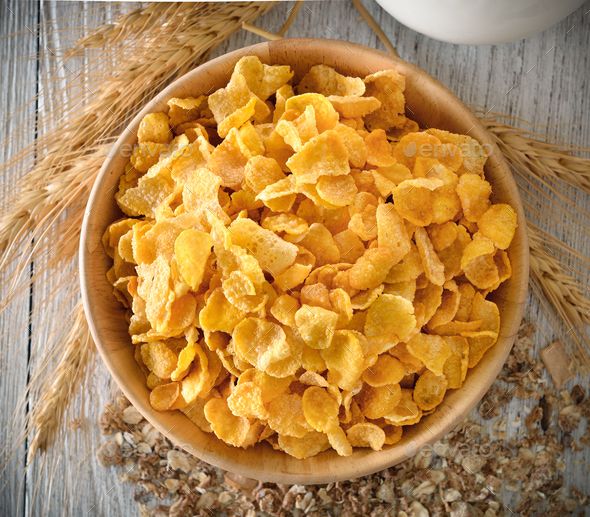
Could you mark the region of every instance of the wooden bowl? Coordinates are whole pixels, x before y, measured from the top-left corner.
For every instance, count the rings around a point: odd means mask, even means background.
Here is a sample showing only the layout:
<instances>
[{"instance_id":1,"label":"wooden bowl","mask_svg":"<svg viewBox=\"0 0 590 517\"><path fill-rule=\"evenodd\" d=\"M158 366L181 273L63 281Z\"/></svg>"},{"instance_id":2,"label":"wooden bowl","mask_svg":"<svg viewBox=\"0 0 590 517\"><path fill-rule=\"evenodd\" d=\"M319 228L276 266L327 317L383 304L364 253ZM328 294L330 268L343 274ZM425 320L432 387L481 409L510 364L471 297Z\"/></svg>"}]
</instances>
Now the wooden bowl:
<instances>
[{"instance_id":1,"label":"wooden bowl","mask_svg":"<svg viewBox=\"0 0 590 517\"><path fill-rule=\"evenodd\" d=\"M80 247L80 271L83 302L92 335L105 363L124 394L146 419L173 442L204 461L251 478L282 483L324 483L351 479L384 469L412 456L422 447L435 441L461 422L483 396L497 376L513 344L520 323L527 292L529 260L524 214L516 184L502 155L473 114L445 87L417 67L374 50L342 41L310 39L289 39L258 44L238 50L212 60L175 81L144 107L115 143L98 176L90 196L83 223ZM493 201L509 203L518 212L519 228L509 251L514 274L492 297L500 306L501 326L499 341L485 356L478 366L469 371L464 387L449 392L437 410L416 425L405 429L402 441L379 452L359 448L349 457L339 457L332 449L307 460L297 460L262 443L245 450L228 446L211 434L203 433L180 412L157 412L150 405L144 376L135 361L123 309L113 296L105 275L111 262L102 248L101 237L107 226L122 215L115 202L114 195L132 145L136 143L136 134L140 120L146 113L167 110L166 101L172 97L196 96L226 85L236 60L245 55L255 55L268 64L287 64L292 66L298 79L313 65L322 63L333 67L342 73L361 77L379 70L394 68L406 77L406 98L409 115L423 127L433 127L470 135L491 150L485 173L493 188Z\"/></svg>"}]
</instances>

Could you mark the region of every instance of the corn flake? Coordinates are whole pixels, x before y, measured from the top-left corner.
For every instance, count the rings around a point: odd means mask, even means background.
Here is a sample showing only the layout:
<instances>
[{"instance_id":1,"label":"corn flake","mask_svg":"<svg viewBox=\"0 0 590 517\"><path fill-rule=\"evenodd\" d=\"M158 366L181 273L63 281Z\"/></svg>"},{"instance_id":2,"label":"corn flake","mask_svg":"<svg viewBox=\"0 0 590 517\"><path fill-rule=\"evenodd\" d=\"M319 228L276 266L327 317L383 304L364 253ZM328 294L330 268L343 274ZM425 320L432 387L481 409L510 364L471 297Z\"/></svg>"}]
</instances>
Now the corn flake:
<instances>
[{"instance_id":1,"label":"corn flake","mask_svg":"<svg viewBox=\"0 0 590 517\"><path fill-rule=\"evenodd\" d=\"M350 172L350 168L348 160L348 151L336 131L326 131L325 132L310 140L296 153L288 159L286 164L295 177L297 184L315 183L322 176L335 176L346 175Z\"/></svg>"},{"instance_id":2,"label":"corn flake","mask_svg":"<svg viewBox=\"0 0 590 517\"><path fill-rule=\"evenodd\" d=\"M303 304L295 314L295 321L297 330L307 345L312 348L319 349L324 349L329 347L332 341L336 325L338 321L338 314L330 310L325 309L321 307L307 305Z\"/></svg>"},{"instance_id":3,"label":"corn flake","mask_svg":"<svg viewBox=\"0 0 590 517\"><path fill-rule=\"evenodd\" d=\"M445 376L435 374L431 371L427 370L419 376L414 389L413 398L419 408L424 411L428 411L433 409L441 403L445 395L448 383Z\"/></svg>"},{"instance_id":4,"label":"corn flake","mask_svg":"<svg viewBox=\"0 0 590 517\"><path fill-rule=\"evenodd\" d=\"M357 384L363 371L364 357L363 351L358 337L354 332L347 330L338 330L334 334L331 344L328 348L321 350L321 355L324 360L328 370L328 382L337 386L344 390L352 391Z\"/></svg>"},{"instance_id":5,"label":"corn flake","mask_svg":"<svg viewBox=\"0 0 590 517\"><path fill-rule=\"evenodd\" d=\"M297 89L298 93L315 92L327 96L331 95L346 96L354 96L359 97L363 95L365 91L365 86L363 80L357 77L348 77L341 74L329 66L323 65L313 65L301 80L298 85Z\"/></svg>"},{"instance_id":6,"label":"corn flake","mask_svg":"<svg viewBox=\"0 0 590 517\"><path fill-rule=\"evenodd\" d=\"M368 310L365 325L365 334L369 337L385 336L393 342L401 341L405 341L412 335L415 330L416 324L416 319L412 302L403 297L389 294L381 294Z\"/></svg>"},{"instance_id":7,"label":"corn flake","mask_svg":"<svg viewBox=\"0 0 590 517\"><path fill-rule=\"evenodd\" d=\"M517 218L515 210L509 205L505 204L494 204L487 209L481 216L478 221L478 228L482 235L488 238L494 243L495 247L504 250L508 248L514 236L517 226Z\"/></svg>"},{"instance_id":8,"label":"corn flake","mask_svg":"<svg viewBox=\"0 0 590 517\"><path fill-rule=\"evenodd\" d=\"M359 447L369 447L377 452L382 449L386 439L386 434L380 427L372 423L366 422L364 423L358 423L348 428L346 432L348 440L352 446Z\"/></svg>"},{"instance_id":9,"label":"corn flake","mask_svg":"<svg viewBox=\"0 0 590 517\"><path fill-rule=\"evenodd\" d=\"M212 398L204 405L204 414L211 427L216 436L225 442L235 447L248 447L254 444L257 440L262 428L255 424L253 426L247 418L234 415L228 406L227 400L220 398Z\"/></svg>"}]
</instances>

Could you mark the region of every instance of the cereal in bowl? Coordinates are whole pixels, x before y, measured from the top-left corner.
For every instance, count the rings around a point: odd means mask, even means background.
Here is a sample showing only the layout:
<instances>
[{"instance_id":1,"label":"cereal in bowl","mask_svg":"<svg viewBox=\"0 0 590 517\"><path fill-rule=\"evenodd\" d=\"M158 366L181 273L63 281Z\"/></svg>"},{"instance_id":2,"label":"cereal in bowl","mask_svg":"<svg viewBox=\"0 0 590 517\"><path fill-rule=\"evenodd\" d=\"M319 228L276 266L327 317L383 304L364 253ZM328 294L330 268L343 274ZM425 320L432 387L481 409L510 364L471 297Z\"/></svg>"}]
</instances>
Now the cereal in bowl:
<instances>
[{"instance_id":1,"label":"cereal in bowl","mask_svg":"<svg viewBox=\"0 0 590 517\"><path fill-rule=\"evenodd\" d=\"M438 129L423 130L405 115L404 76L386 69L363 78L347 77L324 65L313 66L297 83L289 66L265 65L254 55L239 59L226 86L208 95L169 99L167 112L150 113L140 121L137 143L120 181L116 201L126 217L111 224L103 236L104 247L114 263L108 273L116 297L127 310L131 341L137 362L144 371L153 409L182 411L196 426L235 447L250 447L262 441L301 460L331 448L345 457L357 446L377 450L400 441L404 426L414 425L440 405L447 390L458 389L499 336L500 312L488 295L512 275L508 251L518 223L513 207L489 200L493 190L483 174L486 157L483 147L472 138Z\"/></svg>"}]
</instances>

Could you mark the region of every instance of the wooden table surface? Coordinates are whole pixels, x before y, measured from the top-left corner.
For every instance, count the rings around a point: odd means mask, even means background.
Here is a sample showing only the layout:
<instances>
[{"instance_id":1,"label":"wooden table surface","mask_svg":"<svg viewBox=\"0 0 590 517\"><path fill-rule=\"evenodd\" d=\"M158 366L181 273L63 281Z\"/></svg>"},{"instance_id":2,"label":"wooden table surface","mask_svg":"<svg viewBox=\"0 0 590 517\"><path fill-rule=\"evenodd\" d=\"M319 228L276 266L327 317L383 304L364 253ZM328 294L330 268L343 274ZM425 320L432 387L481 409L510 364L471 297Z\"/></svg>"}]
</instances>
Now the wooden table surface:
<instances>
[{"instance_id":1,"label":"wooden table surface","mask_svg":"<svg viewBox=\"0 0 590 517\"><path fill-rule=\"evenodd\" d=\"M535 36L514 43L495 46L452 45L433 40L400 25L371 0L364 0L367 7L396 46L401 57L417 64L450 88L467 104L525 119L548 138L586 147L590 145L590 2L557 25ZM0 148L0 160L5 161L33 139L38 126L55 105L68 100L63 87L74 84L93 66L87 59L80 59L61 69L56 51L100 24L113 21L119 13L135 8L139 4L128 2L119 4L30 0L1 0L0 5L0 134L3 144ZM0 515L137 515L131 487L120 482L116 471L100 467L93 457L101 438L97 423L101 410L113 391L106 369L96 360L96 375L84 389L93 393L84 409L77 401L68 415L72 419L82 416L80 428L68 432L63 442L34 463L25 476L24 471L27 444L22 444L2 472L0 499ZM9 429L24 418L27 406L17 407L27 381L27 369L38 360L54 307L70 301L57 300L47 303L46 296L55 286L52 279L41 276L0 317L0 435L3 444L19 443ZM357 14L350 1L306 2L288 36L342 39L380 48L377 38ZM544 220L535 221L590 257L590 245L574 222L566 225L561 216L546 210ZM536 346L541 349L563 332L532 296L526 314L537 326ZM578 455L567 452L565 479L580 487L589 488L587 468ZM285 2L257 21L257 25L271 31L278 30L293 3ZM259 37L241 31L215 51L215 55L259 41ZM514 399L507 418L515 422L528 411L527 401ZM3 177L2 182L2 201L13 190L15 178ZM589 197L578 192L577 201L590 210ZM60 77L59 81L47 81L48 68ZM508 433L518 433L518 426L512 426ZM72 282L77 282L76 271L72 269ZM16 128L25 128L24 133L17 133Z\"/></svg>"}]
</instances>

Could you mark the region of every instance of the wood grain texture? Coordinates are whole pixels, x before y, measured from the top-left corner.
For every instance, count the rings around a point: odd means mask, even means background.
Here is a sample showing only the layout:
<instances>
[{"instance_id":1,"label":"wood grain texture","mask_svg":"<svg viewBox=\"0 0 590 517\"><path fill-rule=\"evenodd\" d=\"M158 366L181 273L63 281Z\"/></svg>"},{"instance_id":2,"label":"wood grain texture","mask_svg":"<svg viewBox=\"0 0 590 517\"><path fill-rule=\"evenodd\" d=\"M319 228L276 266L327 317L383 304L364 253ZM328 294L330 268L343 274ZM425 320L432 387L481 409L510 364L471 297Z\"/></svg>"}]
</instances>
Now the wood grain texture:
<instances>
[{"instance_id":1,"label":"wood grain texture","mask_svg":"<svg viewBox=\"0 0 590 517\"><path fill-rule=\"evenodd\" d=\"M21 147L32 142L35 135L36 107L34 99L37 86L37 36L34 32L38 22L38 5L34 3L25 3L15 0L0 3L0 74L3 82L0 91L0 112L2 116L0 128L0 162L14 157ZM27 380L27 361L29 354L29 324L30 294L28 286L14 300L8 309L0 315L0 387L0 447L3 453L0 465L0 508L22 513L25 508L25 481L22 475L26 452L24 443L17 447L13 454L5 458L4 452L10 454L13 450L13 444L20 442L16 430L23 425L26 408L18 404L24 400L24 391ZM4 177L0 179L2 196L0 203L4 209L9 196L14 190L14 178ZM13 274L9 270L0 280L0 296L4 297ZM15 171L17 175L23 174L24 170Z\"/></svg>"},{"instance_id":2,"label":"wood grain texture","mask_svg":"<svg viewBox=\"0 0 590 517\"><path fill-rule=\"evenodd\" d=\"M371 0L364 3L395 44L402 58L418 65L437 78L466 103L494 112L507 113L533 122L536 130L550 138L582 146L590 146L590 56L590 19L588 3L562 22L538 35L512 44L479 47L442 43L418 34L400 25ZM100 388L87 411L89 418L79 431L69 433L65 448L51 453L61 458L52 487L38 465L38 501L51 492L50 504L29 504L27 515L138 515L130 487L121 484L115 471L99 467L92 457L100 439L95 424L102 409L102 402L108 398L109 377L104 366L98 365L95 385ZM33 96L28 93L34 84L33 68L22 67L24 55L34 60L36 51L32 39L22 38L24 19L34 22L38 2L0 2L0 11L6 4L19 13L17 21L3 9L0 26L10 32L19 31L18 38L0 38L0 51L3 67L15 67L16 73L2 74L2 107L20 105ZM344 39L379 48L379 43L349 2L335 0L330 2L310 2L305 4L287 35L293 37L322 37ZM10 343L12 347L3 346L0 370L4 380L0 383L1 416L13 413L26 368L21 347L26 345L27 299L20 308L13 307L5 319L0 320L3 344ZM120 7L104 3L48 2L44 4L43 32L51 33L49 26L61 31L72 39L115 14ZM580 234L580 220L571 220L562 214L545 211L546 217L537 223L590 256L590 241ZM527 306L527 317L537 324L536 349L542 348L563 332L546 311L532 298ZM566 482L581 487L588 487L587 468L590 458L567 452ZM255 23L271 31L280 27L292 6L291 1L279 5ZM24 506L16 507L23 497L6 488L0 495L3 513L7 515L22 515ZM214 55L260 41L258 37L242 31L219 48ZM531 408L529 402L514 399L507 420L515 423L524 418ZM589 198L581 193L575 193L578 203L590 210ZM1 139L9 138L12 126L3 122ZM29 126L28 139L33 138L34 132L30 117L23 119ZM19 142L9 143L0 152L21 147ZM518 431L517 424L508 428L508 436L514 436ZM3 178L3 188L9 189L12 178ZM34 303L42 304L42 294L35 292ZM81 408L76 404L71 415L81 414ZM133 8L138 4L123 4L122 8ZM28 485L29 499L35 490ZM17 480L19 475L12 473L12 479ZM41 77L41 85L48 83ZM14 97L6 97L11 90Z\"/></svg>"}]
</instances>

